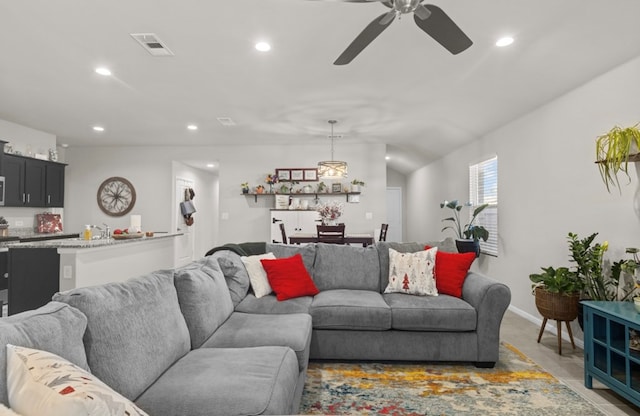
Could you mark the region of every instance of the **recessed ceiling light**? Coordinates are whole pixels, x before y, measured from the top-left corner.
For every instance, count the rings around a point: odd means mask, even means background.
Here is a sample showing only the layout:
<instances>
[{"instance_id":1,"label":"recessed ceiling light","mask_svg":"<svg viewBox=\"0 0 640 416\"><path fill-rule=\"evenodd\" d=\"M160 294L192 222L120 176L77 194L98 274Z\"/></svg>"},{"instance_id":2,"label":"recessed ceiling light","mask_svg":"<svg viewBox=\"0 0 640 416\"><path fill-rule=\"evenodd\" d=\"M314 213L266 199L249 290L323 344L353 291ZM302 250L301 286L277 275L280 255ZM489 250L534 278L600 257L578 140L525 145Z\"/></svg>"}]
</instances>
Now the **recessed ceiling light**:
<instances>
[{"instance_id":1,"label":"recessed ceiling light","mask_svg":"<svg viewBox=\"0 0 640 416\"><path fill-rule=\"evenodd\" d=\"M214 166L214 164L212 163L208 163L206 166L209 168L213 168Z\"/></svg>"},{"instance_id":2,"label":"recessed ceiling light","mask_svg":"<svg viewBox=\"0 0 640 416\"><path fill-rule=\"evenodd\" d=\"M188 129L192 131L198 130L198 126L193 124L191 124L187 126L187 130Z\"/></svg>"},{"instance_id":3,"label":"recessed ceiling light","mask_svg":"<svg viewBox=\"0 0 640 416\"><path fill-rule=\"evenodd\" d=\"M496 46L501 47L505 47L510 45L514 42L514 38L509 36L506 36L501 38L496 41Z\"/></svg>"},{"instance_id":4,"label":"recessed ceiling light","mask_svg":"<svg viewBox=\"0 0 640 416\"><path fill-rule=\"evenodd\" d=\"M100 126L95 126L94 125L93 130L99 132L103 132L105 130L104 127Z\"/></svg>"},{"instance_id":5,"label":"recessed ceiling light","mask_svg":"<svg viewBox=\"0 0 640 416\"><path fill-rule=\"evenodd\" d=\"M390 156L385 156L385 160L390 160Z\"/></svg>"},{"instance_id":6,"label":"recessed ceiling light","mask_svg":"<svg viewBox=\"0 0 640 416\"><path fill-rule=\"evenodd\" d=\"M68 144L64 143L62 143L61 146L63 148L68 148L69 146Z\"/></svg>"},{"instance_id":7,"label":"recessed ceiling light","mask_svg":"<svg viewBox=\"0 0 640 416\"><path fill-rule=\"evenodd\" d=\"M271 48L270 44L266 42L259 42L257 43L256 43L255 47L258 51L265 52L269 51Z\"/></svg>"},{"instance_id":8,"label":"recessed ceiling light","mask_svg":"<svg viewBox=\"0 0 640 416\"><path fill-rule=\"evenodd\" d=\"M108 68L102 67L100 67L95 69L95 72L101 75L105 76L109 76L112 74L110 70Z\"/></svg>"}]
</instances>

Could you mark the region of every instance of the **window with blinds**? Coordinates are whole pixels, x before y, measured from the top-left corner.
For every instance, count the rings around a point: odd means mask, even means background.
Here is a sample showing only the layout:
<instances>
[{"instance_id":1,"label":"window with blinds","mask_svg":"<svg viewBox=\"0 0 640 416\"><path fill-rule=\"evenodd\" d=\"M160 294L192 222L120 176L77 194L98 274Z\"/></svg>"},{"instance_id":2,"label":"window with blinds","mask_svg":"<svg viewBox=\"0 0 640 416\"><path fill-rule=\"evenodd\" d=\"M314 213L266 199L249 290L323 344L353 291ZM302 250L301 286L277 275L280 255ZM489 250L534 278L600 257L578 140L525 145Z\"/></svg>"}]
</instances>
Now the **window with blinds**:
<instances>
[{"instance_id":1,"label":"window with blinds","mask_svg":"<svg viewBox=\"0 0 640 416\"><path fill-rule=\"evenodd\" d=\"M498 158L496 156L476 164L469 166L470 201L473 207L484 204L490 204L476 219L475 224L484 226L489 231L489 239L485 242L480 239L480 248L482 253L498 256Z\"/></svg>"}]
</instances>

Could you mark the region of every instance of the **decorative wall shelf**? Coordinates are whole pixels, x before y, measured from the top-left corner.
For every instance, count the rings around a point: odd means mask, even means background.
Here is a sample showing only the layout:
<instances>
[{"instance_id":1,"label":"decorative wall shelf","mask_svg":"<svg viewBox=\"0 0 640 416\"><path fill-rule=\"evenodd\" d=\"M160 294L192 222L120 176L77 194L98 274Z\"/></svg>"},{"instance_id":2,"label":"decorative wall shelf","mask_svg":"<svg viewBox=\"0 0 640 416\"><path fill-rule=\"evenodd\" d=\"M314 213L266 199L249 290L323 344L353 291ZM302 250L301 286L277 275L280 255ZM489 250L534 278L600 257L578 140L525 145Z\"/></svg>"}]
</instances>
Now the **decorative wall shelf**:
<instances>
[{"instance_id":1,"label":"decorative wall shelf","mask_svg":"<svg viewBox=\"0 0 640 416\"><path fill-rule=\"evenodd\" d=\"M637 154L630 154L628 158L628 162L640 162L640 153L635 153ZM602 163L605 161L603 160L599 160L594 163Z\"/></svg>"},{"instance_id":2,"label":"decorative wall shelf","mask_svg":"<svg viewBox=\"0 0 640 416\"><path fill-rule=\"evenodd\" d=\"M299 193L244 193L241 195L248 196L253 196L256 204L259 197L263 197L279 195L285 195L295 197L311 197L316 198L326 196L336 196L343 195L348 200L349 195L360 195L362 192L336 192L320 193L316 192L312 193Z\"/></svg>"}]
</instances>

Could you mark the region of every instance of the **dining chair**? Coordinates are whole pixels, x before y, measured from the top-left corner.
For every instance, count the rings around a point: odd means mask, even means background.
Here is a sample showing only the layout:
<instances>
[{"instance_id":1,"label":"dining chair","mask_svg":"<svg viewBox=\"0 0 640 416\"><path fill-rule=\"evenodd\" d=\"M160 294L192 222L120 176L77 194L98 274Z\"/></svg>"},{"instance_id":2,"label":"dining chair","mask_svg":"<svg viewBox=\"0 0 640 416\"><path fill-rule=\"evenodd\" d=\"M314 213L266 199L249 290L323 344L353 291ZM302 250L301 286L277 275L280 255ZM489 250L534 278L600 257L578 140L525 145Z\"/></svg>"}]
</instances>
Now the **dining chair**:
<instances>
[{"instance_id":1,"label":"dining chair","mask_svg":"<svg viewBox=\"0 0 640 416\"><path fill-rule=\"evenodd\" d=\"M281 233L282 239L282 243L284 244L288 244L288 241L285 229L284 223L281 222L279 225Z\"/></svg>"},{"instance_id":2,"label":"dining chair","mask_svg":"<svg viewBox=\"0 0 640 416\"><path fill-rule=\"evenodd\" d=\"M378 241L386 241L387 232L388 228L388 224L382 224L381 227L379 239Z\"/></svg>"},{"instance_id":3,"label":"dining chair","mask_svg":"<svg viewBox=\"0 0 640 416\"><path fill-rule=\"evenodd\" d=\"M332 226L328 225L317 225L317 236L318 242L324 243L339 244L345 244L345 227L344 223L339 225Z\"/></svg>"}]
</instances>

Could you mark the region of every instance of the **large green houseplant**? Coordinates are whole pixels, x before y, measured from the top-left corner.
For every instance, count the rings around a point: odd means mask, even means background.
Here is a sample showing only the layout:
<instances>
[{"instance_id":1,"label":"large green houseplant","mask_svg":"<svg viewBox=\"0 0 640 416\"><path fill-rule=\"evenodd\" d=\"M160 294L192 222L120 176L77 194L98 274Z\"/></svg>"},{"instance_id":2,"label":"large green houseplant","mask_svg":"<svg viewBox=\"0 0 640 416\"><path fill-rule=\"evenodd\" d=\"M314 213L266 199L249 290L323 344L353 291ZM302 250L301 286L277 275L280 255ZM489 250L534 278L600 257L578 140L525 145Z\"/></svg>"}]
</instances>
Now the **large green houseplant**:
<instances>
[{"instance_id":1,"label":"large green houseplant","mask_svg":"<svg viewBox=\"0 0 640 416\"><path fill-rule=\"evenodd\" d=\"M637 124L633 126L625 128L616 126L604 135L599 136L596 140L596 160L603 181L608 191L611 192L611 186L617 186L621 192L618 174L624 173L630 181L628 170L629 156L638 153L640 146L640 131Z\"/></svg>"},{"instance_id":2,"label":"large green houseplant","mask_svg":"<svg viewBox=\"0 0 640 416\"><path fill-rule=\"evenodd\" d=\"M483 204L476 207L473 212L470 221L464 225L460 217L461 210L465 207L470 207L471 203L461 204L456 200L440 202L440 207L452 210L453 216L445 218L442 221L450 224L442 228L443 232L448 229L453 230L456 235L456 245L459 252L475 252L479 257L479 240L481 239L486 242L489 237L489 232L484 226L473 224L477 217L483 210L487 208L488 204Z\"/></svg>"}]
</instances>

